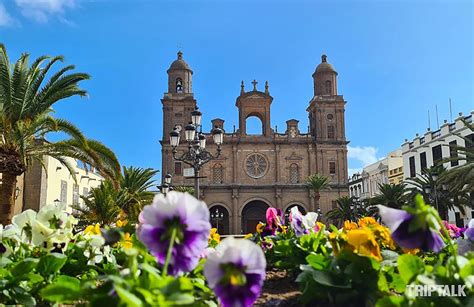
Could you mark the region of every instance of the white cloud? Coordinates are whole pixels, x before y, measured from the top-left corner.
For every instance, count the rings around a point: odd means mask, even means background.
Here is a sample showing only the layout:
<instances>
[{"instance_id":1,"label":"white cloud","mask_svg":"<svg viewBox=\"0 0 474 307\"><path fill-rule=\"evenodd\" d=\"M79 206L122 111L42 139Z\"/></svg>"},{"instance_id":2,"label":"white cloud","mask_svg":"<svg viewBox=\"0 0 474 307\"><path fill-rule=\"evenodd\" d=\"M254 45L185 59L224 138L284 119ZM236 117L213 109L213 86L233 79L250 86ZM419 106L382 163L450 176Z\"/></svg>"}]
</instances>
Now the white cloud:
<instances>
[{"instance_id":1,"label":"white cloud","mask_svg":"<svg viewBox=\"0 0 474 307\"><path fill-rule=\"evenodd\" d=\"M5 26L9 26L13 24L14 23L14 19L9 15L4 6L0 1L0 27Z\"/></svg>"},{"instance_id":2,"label":"white cloud","mask_svg":"<svg viewBox=\"0 0 474 307\"><path fill-rule=\"evenodd\" d=\"M66 9L70 9L76 7L76 0L15 0L16 4L21 10L22 15L28 18L31 18L40 23L46 23L52 15L59 15L60 19L65 20L64 17L62 17Z\"/></svg>"},{"instance_id":3,"label":"white cloud","mask_svg":"<svg viewBox=\"0 0 474 307\"><path fill-rule=\"evenodd\" d=\"M377 158L376 156L378 149L374 147L368 146L359 146L351 147L353 146L348 146L348 158L357 160L361 162L362 162L363 166L365 166L373 163L379 160Z\"/></svg>"}]
</instances>

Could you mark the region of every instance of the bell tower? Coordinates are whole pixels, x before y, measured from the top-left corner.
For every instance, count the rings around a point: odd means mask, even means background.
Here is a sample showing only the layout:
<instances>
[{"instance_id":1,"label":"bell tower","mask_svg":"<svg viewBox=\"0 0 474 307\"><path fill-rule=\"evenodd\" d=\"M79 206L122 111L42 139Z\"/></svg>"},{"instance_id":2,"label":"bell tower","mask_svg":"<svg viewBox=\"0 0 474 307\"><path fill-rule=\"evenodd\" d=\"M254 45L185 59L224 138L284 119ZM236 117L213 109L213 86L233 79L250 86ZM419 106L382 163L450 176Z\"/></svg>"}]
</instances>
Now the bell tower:
<instances>
[{"instance_id":1,"label":"bell tower","mask_svg":"<svg viewBox=\"0 0 474 307\"><path fill-rule=\"evenodd\" d=\"M172 63L167 71L168 77L168 90L161 101L163 105L163 142L168 143L169 134L176 125L183 127L191 120L190 113L195 108L196 104L192 90L192 78L193 72L187 63L183 60L183 54L180 50L177 54L177 59Z\"/></svg>"},{"instance_id":2,"label":"bell tower","mask_svg":"<svg viewBox=\"0 0 474 307\"><path fill-rule=\"evenodd\" d=\"M253 87L252 91L245 92L244 83L242 80L240 94L237 98L236 102L239 112L239 134L242 136L247 136L247 131L246 122L247 118L254 116L260 120L262 124L262 135L268 137L272 135L273 131L270 125L270 109L273 98L270 96L268 82L265 82L265 91L263 92L257 90L258 81L254 80L252 82Z\"/></svg>"},{"instance_id":3,"label":"bell tower","mask_svg":"<svg viewBox=\"0 0 474 307\"><path fill-rule=\"evenodd\" d=\"M310 132L316 152L316 172L328 176L333 184L341 185L345 185L348 177L347 162L347 142L345 134L345 102L342 95L338 95L337 88L337 78L338 74L332 65L328 63L326 55L322 55L320 63L313 74L314 94L307 109L309 117L310 128Z\"/></svg>"},{"instance_id":4,"label":"bell tower","mask_svg":"<svg viewBox=\"0 0 474 307\"><path fill-rule=\"evenodd\" d=\"M309 114L310 132L313 138L318 142L326 142L345 141L345 120L344 116L345 108L345 102L342 95L338 95L337 90L337 78L338 74L332 65L327 62L327 56L323 54L321 58L321 62L313 73L314 95L307 110Z\"/></svg>"}]
</instances>

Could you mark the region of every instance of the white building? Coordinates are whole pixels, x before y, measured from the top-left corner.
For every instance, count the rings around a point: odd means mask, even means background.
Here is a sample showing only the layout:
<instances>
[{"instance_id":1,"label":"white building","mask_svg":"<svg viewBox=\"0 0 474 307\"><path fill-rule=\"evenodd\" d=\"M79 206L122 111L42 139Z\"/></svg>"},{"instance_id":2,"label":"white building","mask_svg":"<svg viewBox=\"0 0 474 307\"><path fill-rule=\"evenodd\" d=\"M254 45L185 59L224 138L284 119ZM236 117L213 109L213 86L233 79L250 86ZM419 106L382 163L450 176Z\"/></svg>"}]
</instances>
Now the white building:
<instances>
[{"instance_id":1,"label":"white building","mask_svg":"<svg viewBox=\"0 0 474 307\"><path fill-rule=\"evenodd\" d=\"M88 169L82 163L70 158L66 158L73 167L76 175L76 181L67 169L56 160L50 157L46 156L44 160L45 169L36 163L24 174L17 184L18 196L14 213L15 214L27 209L37 210L47 204L53 204L59 201L60 203L67 204L70 210L73 204L82 204L81 196L88 195L90 189L99 185L105 179L96 172Z\"/></svg>"},{"instance_id":2,"label":"white building","mask_svg":"<svg viewBox=\"0 0 474 307\"><path fill-rule=\"evenodd\" d=\"M454 157L458 154L455 150L451 150L451 145L466 146L464 139L459 136L467 137L474 141L474 133L464 125L462 118L469 123L473 123L474 111L471 111L470 115L464 116L460 113L453 123L444 122L438 130L434 131L427 130L422 136L416 133L416 137L411 141L406 140L402 145L402 150L404 170L404 178L410 178L415 177L422 172L423 169L432 167L437 162L450 157ZM449 219L451 223L466 224L474 215L473 211L466 210L466 216L462 216L462 213L455 211L449 211ZM442 163L447 169L467 163L461 160Z\"/></svg>"},{"instance_id":3,"label":"white building","mask_svg":"<svg viewBox=\"0 0 474 307\"><path fill-rule=\"evenodd\" d=\"M399 183L403 167L402 151L399 149L389 153L386 158L384 158L363 168L362 172L353 175L349 180L349 190L350 196L358 197L362 199L374 197L379 193L379 184Z\"/></svg>"}]
</instances>

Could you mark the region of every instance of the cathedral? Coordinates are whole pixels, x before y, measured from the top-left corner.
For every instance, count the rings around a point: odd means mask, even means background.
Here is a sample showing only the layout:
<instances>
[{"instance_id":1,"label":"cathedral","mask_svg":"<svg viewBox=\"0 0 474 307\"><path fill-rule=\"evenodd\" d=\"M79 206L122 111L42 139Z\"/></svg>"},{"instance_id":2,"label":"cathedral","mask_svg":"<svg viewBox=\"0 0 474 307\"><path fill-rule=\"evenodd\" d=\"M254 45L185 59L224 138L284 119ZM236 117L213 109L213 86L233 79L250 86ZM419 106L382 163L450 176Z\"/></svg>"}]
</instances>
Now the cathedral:
<instances>
[{"instance_id":1,"label":"cathedral","mask_svg":"<svg viewBox=\"0 0 474 307\"><path fill-rule=\"evenodd\" d=\"M324 213L335 207L337 198L348 195L347 144L345 133L345 102L342 95L338 95L337 86L337 72L327 60L326 55L322 55L321 61L312 75L315 93L308 103L309 128L299 126L297 118L286 120L286 132L280 133L271 128L271 108L273 100L266 82L263 91L257 89L257 81L252 82L253 88L246 92L243 82L235 104L238 110L238 129L229 129L220 118L212 119L212 126L222 128L225 132L221 155L203 166L200 174L201 180L200 199L206 202L212 213L219 211L219 216L211 220L213 227L217 226L220 234L243 234L254 232L259 221L265 221L265 211L270 206L278 208L287 213L290 207L298 206L302 212L321 210ZM169 133L176 127L181 128L191 121L191 114L197 104L192 88L193 71L183 57L182 52L178 52L178 56L168 69L168 89L163 98L162 174L171 173L174 186L193 186L193 180L185 177L186 167L183 163L173 159L169 138ZM331 181L330 188L320 192L319 205L314 192L305 185L305 179L311 174L320 174L329 177ZM246 123L248 117L256 116L262 122L262 130L260 135L247 134ZM206 148L211 152L216 152L217 146L213 143L211 134L205 134L208 140ZM186 151L188 147L186 140L182 140L177 148L178 154Z\"/></svg>"}]
</instances>

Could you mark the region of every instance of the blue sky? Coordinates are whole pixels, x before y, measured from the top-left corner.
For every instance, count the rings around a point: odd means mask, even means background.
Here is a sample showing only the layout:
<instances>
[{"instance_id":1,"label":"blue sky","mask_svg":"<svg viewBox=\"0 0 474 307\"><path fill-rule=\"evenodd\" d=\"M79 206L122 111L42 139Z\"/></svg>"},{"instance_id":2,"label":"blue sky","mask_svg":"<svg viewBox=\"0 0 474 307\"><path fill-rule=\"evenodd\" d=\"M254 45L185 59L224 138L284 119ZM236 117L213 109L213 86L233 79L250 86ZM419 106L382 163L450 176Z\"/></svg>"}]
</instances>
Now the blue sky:
<instances>
[{"instance_id":1,"label":"blue sky","mask_svg":"<svg viewBox=\"0 0 474 307\"><path fill-rule=\"evenodd\" d=\"M45 54L66 56L66 64L75 64L78 71L90 73L93 79L82 84L89 93L88 99L73 98L58 104L55 109L58 116L69 119L81 128L89 137L101 140L115 151L123 164L161 169L160 138L162 134L161 99L168 86L166 71L179 49L183 50L185 59L194 70L193 88L208 131L211 118L222 117L229 132L238 121L235 99L240 90L240 81L244 80L249 90L253 79L260 81L259 88L268 80L273 101L271 123L282 131L288 118L297 118L303 131L308 124L306 109L313 92L311 76L323 52L339 73L338 90L347 99L346 118L346 134L349 141L349 169L358 169L399 147L403 141L425 131L428 125L428 109L431 114L431 127L436 129L435 106L438 105L439 121L449 118L449 97L452 101L453 114L470 112L474 107L474 36L473 5L471 1L244 1L206 1L18 0L0 0L0 41L6 45L11 58L16 60L22 52L29 52L35 57Z\"/></svg>"}]
</instances>

